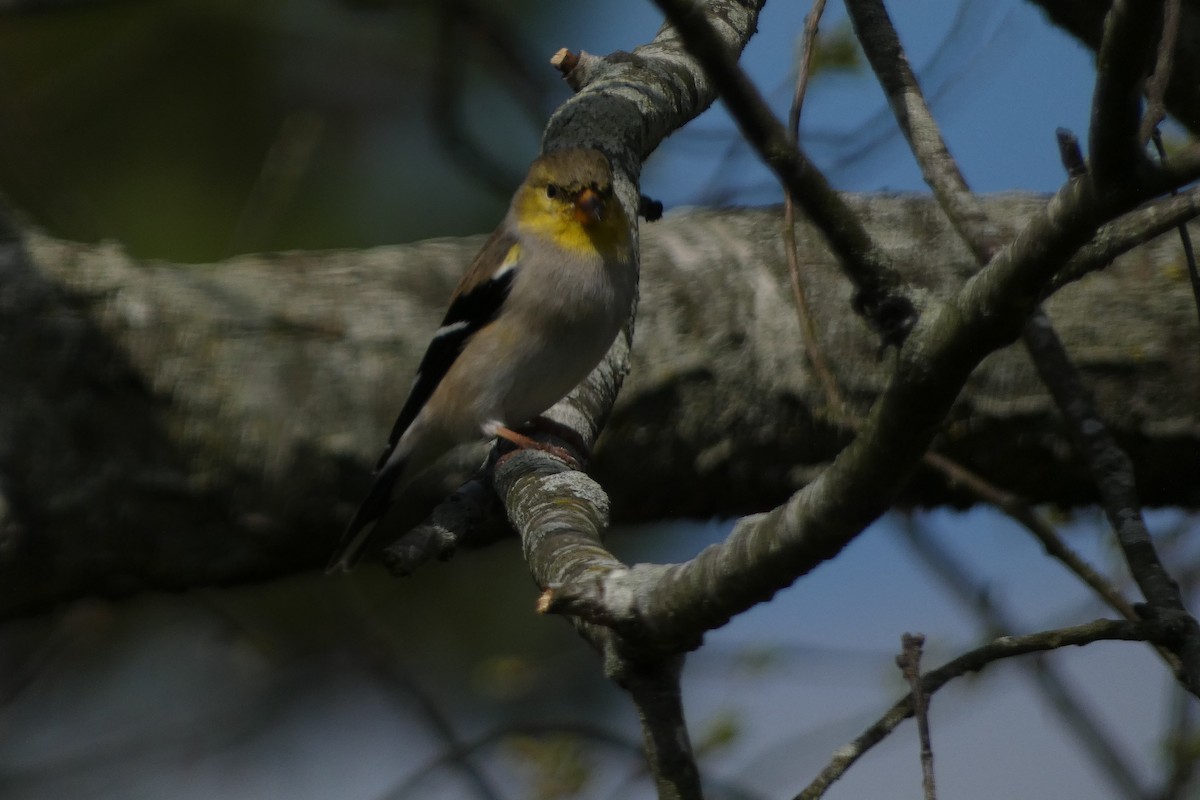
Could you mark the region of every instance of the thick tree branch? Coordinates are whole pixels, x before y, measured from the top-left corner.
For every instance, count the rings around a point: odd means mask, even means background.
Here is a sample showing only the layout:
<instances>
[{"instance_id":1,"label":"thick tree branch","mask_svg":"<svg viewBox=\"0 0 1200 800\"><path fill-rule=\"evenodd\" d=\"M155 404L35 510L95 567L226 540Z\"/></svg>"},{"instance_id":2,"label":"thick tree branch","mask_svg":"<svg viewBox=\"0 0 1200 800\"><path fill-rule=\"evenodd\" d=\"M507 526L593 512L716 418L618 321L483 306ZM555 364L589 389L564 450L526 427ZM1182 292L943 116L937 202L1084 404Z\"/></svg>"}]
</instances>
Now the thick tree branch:
<instances>
[{"instance_id":1,"label":"thick tree branch","mask_svg":"<svg viewBox=\"0 0 1200 800\"><path fill-rule=\"evenodd\" d=\"M859 435L818 479L771 513L743 519L724 543L710 547L688 563L666 567L639 565L629 571L617 570L556 593L556 611L599 615L639 641L683 647L701 631L721 625L733 615L764 599L836 553L884 509L922 452L972 369L987 353L1014 338L1059 268L1103 225L1154 194L1151 183L1098 188L1090 174L1063 187L1049 203L948 305L930 304L900 351L896 370ZM692 27L690 47L707 59L711 74L733 76L720 81L731 111L746 129L754 127L743 120L759 114L762 105L717 48L710 46L705 22L688 5L661 2L677 22ZM1120 95L1121 80L1114 79L1108 90L1097 90L1100 97Z\"/></svg>"},{"instance_id":2,"label":"thick tree branch","mask_svg":"<svg viewBox=\"0 0 1200 800\"><path fill-rule=\"evenodd\" d=\"M358 252L293 253L201 266L133 262L113 246L83 246L10 231L0 277L4 337L0 337L0 486L8 511L0 562L4 616L46 606L53 599L250 580L319 565L368 481L371 462L459 273L480 240L444 240ZM845 435L822 420L823 396L798 344L777 209L674 216L645 229L643 303L629 378L590 468L611 497L614 520L727 516L775 506L807 481L845 445ZM1193 399L1200 384L1200 360L1189 334L1195 319L1176 237L1163 237L1051 298L1048 307L1108 421L1134 456L1141 494L1147 502L1200 506L1200 422ZM1063 445L1057 416L1026 359L1012 350L989 358L960 398L941 449L990 481L1034 502L1090 503L1089 479ZM817 232L805 223L796 230L821 342L851 403L863 407L882 391L886 373L869 330L844 311L853 296ZM971 258L927 198L846 198L874 231L908 259L910 279L926 291L944 293ZM455 489L484 459L480 448L463 453L411 498L417 523L435 499ZM919 474L901 499L905 503L967 504L971 498ZM1017 229L1043 203L1040 198L1004 197L986 200L997 223ZM1132 245L1126 238L1091 246L1099 262Z\"/></svg>"},{"instance_id":3,"label":"thick tree branch","mask_svg":"<svg viewBox=\"0 0 1200 800\"><path fill-rule=\"evenodd\" d=\"M587 76L568 68L565 74L579 92L556 112L545 129L543 149L555 149L569 144L594 147L608 153L617 173L616 189L629 219L636 221L640 208L637 178L641 164L661 140L707 108L716 98L702 71L689 61L668 28L663 29L653 43L634 52L587 63ZM542 587L578 578L572 571L579 565L591 570L598 559L608 569L621 568L601 549L588 547L607 528L607 497L580 472L562 479L537 480L537 468L530 465L514 478L497 473L496 486L521 534L532 571ZM607 671L632 695L644 730L645 749L661 800L700 800L699 777L683 717L679 685L682 657L642 658L608 633L584 625L579 631L604 653ZM573 426L589 449L608 415L628 369L632 319L627 334L617 342L603 364L563 402L571 419L554 421ZM738 54L756 28L757 4L713 3L707 11L721 28L713 33L720 46ZM530 459L517 457L509 461L518 465Z\"/></svg>"}]
</instances>

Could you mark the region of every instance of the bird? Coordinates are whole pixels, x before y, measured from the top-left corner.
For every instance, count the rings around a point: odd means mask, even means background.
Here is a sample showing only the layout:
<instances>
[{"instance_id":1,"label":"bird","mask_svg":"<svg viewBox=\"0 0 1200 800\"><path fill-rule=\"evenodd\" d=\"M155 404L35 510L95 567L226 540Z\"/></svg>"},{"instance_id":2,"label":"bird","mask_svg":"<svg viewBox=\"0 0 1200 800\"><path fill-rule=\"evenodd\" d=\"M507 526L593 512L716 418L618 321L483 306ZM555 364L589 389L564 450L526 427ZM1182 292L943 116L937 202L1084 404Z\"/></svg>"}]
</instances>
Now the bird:
<instances>
[{"instance_id":1,"label":"bird","mask_svg":"<svg viewBox=\"0 0 1200 800\"><path fill-rule=\"evenodd\" d=\"M569 148L550 151L535 159L501 223L474 258L452 294L447 311L421 359L414 382L376 467L373 483L331 556L327 572L346 571L357 562L374 528L406 486L443 455L460 444L501 437L523 448L541 446L513 429L535 419L564 397L600 363L629 317L637 289L637 267L630 221L614 194L613 172L607 156L593 148Z\"/></svg>"}]
</instances>

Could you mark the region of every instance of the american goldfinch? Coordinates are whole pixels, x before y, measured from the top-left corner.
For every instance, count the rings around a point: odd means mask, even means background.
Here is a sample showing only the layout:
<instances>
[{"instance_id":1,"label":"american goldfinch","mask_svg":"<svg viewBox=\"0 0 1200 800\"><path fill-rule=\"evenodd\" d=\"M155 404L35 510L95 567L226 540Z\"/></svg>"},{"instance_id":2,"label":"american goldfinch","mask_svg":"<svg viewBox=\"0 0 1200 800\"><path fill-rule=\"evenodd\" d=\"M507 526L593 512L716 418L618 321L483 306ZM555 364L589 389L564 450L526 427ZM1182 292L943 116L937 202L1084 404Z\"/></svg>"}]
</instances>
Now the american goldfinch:
<instances>
[{"instance_id":1,"label":"american goldfinch","mask_svg":"<svg viewBox=\"0 0 1200 800\"><path fill-rule=\"evenodd\" d=\"M629 220L614 196L612 172L605 155L590 149L566 149L545 154L533 162L503 221L481 250L454 291L447 312L419 364L418 373L377 466L373 486L342 536L328 569L348 569L355 562L372 530L405 485L458 444L498 436L524 447L536 444L512 430L549 409L589 374L605 355L630 313L637 281Z\"/></svg>"}]
</instances>

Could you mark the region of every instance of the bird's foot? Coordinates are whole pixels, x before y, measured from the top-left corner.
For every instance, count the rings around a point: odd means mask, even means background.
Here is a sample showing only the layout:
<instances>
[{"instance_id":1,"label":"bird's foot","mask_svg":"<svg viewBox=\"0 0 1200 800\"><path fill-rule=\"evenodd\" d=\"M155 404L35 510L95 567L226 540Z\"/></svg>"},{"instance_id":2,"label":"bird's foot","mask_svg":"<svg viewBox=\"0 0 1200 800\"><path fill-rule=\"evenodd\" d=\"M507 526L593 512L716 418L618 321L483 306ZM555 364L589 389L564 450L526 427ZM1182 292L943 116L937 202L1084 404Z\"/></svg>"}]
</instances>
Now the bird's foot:
<instances>
[{"instance_id":1,"label":"bird's foot","mask_svg":"<svg viewBox=\"0 0 1200 800\"><path fill-rule=\"evenodd\" d=\"M579 462L569 451L564 448L554 445L537 441L526 435L502 426L497 426L494 432L496 436L504 439L512 443L521 449L534 449L549 453L563 461L571 468L577 470L581 469ZM556 430L548 431L575 444L579 439L578 435L568 428L538 416L535 420L542 420L555 426ZM568 437L561 434L563 430L571 432L572 436Z\"/></svg>"}]
</instances>

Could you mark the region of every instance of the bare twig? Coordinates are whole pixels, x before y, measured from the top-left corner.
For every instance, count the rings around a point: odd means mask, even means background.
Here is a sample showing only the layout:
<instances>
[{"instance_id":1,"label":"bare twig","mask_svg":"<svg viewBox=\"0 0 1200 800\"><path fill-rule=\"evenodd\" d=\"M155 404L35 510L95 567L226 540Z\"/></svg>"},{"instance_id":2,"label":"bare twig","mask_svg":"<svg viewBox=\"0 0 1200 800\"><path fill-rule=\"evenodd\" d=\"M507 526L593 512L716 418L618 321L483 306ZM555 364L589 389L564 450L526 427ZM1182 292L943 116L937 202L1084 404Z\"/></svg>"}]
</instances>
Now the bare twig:
<instances>
[{"instance_id":1,"label":"bare twig","mask_svg":"<svg viewBox=\"0 0 1200 800\"><path fill-rule=\"evenodd\" d=\"M928 698L922 687L920 675L920 662L925 639L924 635L905 633L902 637L902 653L896 657L896 662L909 686L915 715L917 720L920 744L920 758L922 767L924 796L926 800L936 800L936 792L933 765L933 758L928 718Z\"/></svg>"},{"instance_id":2,"label":"bare twig","mask_svg":"<svg viewBox=\"0 0 1200 800\"><path fill-rule=\"evenodd\" d=\"M1194 302L1199 315L1200 313L1200 275L1190 234L1185 223L1179 223L1178 230L1193 293ZM1161 163L1166 163L1167 159L1166 149L1160 132L1156 127L1152 133L1152 139ZM1178 196L1178 192L1172 189L1171 196Z\"/></svg>"},{"instance_id":3,"label":"bare twig","mask_svg":"<svg viewBox=\"0 0 1200 800\"><path fill-rule=\"evenodd\" d=\"M941 667L924 674L920 682L926 695L932 695L951 680L971 672L976 672L995 661L1010 657L1109 640L1169 642L1181 633L1179 624L1173 620L1115 621L1102 619L1076 626L1021 636L1004 636L955 658ZM837 750L835 756L812 783L796 796L796 800L816 800L863 755L913 713L912 696L907 694L856 739Z\"/></svg>"},{"instance_id":4,"label":"bare twig","mask_svg":"<svg viewBox=\"0 0 1200 800\"><path fill-rule=\"evenodd\" d=\"M1039 312L1026 327L1024 337L1031 350L1036 350L1035 367L1067 421L1067 427L1096 484L1104 510L1113 528L1132 575L1149 603L1148 613L1153 616L1177 616L1185 623L1187 632L1174 652L1180 658L1182 670L1178 675L1194 694L1200 694L1200 628L1185 608L1177 586L1165 570L1150 539L1137 495L1132 464L1127 454L1120 448L1096 412L1090 395L1047 318Z\"/></svg>"},{"instance_id":5,"label":"bare twig","mask_svg":"<svg viewBox=\"0 0 1200 800\"><path fill-rule=\"evenodd\" d=\"M409 575L431 560L449 560L460 546L481 546L491 542L508 533L510 529L497 522L504 516L487 475L475 475L437 505L426 520L403 534L380 552L384 564L392 574L399 577Z\"/></svg>"},{"instance_id":6,"label":"bare twig","mask_svg":"<svg viewBox=\"0 0 1200 800\"><path fill-rule=\"evenodd\" d=\"M1039 692L1096 765L1129 800L1148 797L1135 771L1115 740L1106 735L1106 727L1090 710L1069 678L1065 677L1043 654L1035 654L1022 666L1027 666ZM970 574L966 566L917 526L910 524L903 529L914 551L963 606L974 612L984 630L984 636L991 638L1011 634L1017 627L999 603L987 593L978 589L980 582Z\"/></svg>"},{"instance_id":7,"label":"bare twig","mask_svg":"<svg viewBox=\"0 0 1200 800\"><path fill-rule=\"evenodd\" d=\"M1079 178L1087 174L1087 167L1078 138L1071 130L1059 126L1056 130L1056 139L1059 149L1060 159L1070 178Z\"/></svg>"},{"instance_id":8,"label":"bare twig","mask_svg":"<svg viewBox=\"0 0 1200 800\"><path fill-rule=\"evenodd\" d=\"M745 136L826 238L841 266L857 289L856 309L877 330L887 345L897 345L904 341L915 320L916 311L908 285L882 248L873 241L855 214L800 149L795 146L785 126L777 118L733 56L720 42L703 9L689 0L656 0L689 51L701 62Z\"/></svg>"},{"instance_id":9,"label":"bare twig","mask_svg":"<svg viewBox=\"0 0 1200 800\"><path fill-rule=\"evenodd\" d=\"M783 237L796 314L806 354L824 390L828 406L834 419L839 420L845 418L845 407L835 378L818 341L810 307L801 277L795 234L795 210L792 192L785 187L784 222ZM799 124L810 75L811 66L820 21L825 5L825 0L815 0L805 20L802 49L798 68L797 81L789 116L789 131L794 144L799 144Z\"/></svg>"},{"instance_id":10,"label":"bare twig","mask_svg":"<svg viewBox=\"0 0 1200 800\"><path fill-rule=\"evenodd\" d=\"M1131 212L1117 220L1100 228L1091 241L1079 250L1051 281L1048 293L1052 293L1092 272L1106 268L1116 257L1168 231L1179 228L1200 215L1200 189L1194 188ZM1200 308L1200 296L1196 302Z\"/></svg>"},{"instance_id":11,"label":"bare twig","mask_svg":"<svg viewBox=\"0 0 1200 800\"><path fill-rule=\"evenodd\" d=\"M999 242L998 234L978 200L972 193L945 144L927 105L884 6L879 0L849 0L847 7L864 51L888 97L900 127L921 166L923 174L948 218L982 264L992 259ZM928 451L923 458L926 464L982 499L992 503L1025 527L1043 544L1049 554L1058 559L1095 591L1117 612L1130 619L1136 618L1132 607L1111 584L1066 546L1052 528L1015 496L996 487L942 455Z\"/></svg>"},{"instance_id":12,"label":"bare twig","mask_svg":"<svg viewBox=\"0 0 1200 800\"><path fill-rule=\"evenodd\" d=\"M1161 122L1166 116L1165 97L1173 69L1174 53L1180 27L1181 15L1181 0L1166 0L1164 6L1162 31L1157 50L1154 69L1146 84L1147 106L1142 118L1139 130L1139 142L1144 146L1148 143Z\"/></svg>"},{"instance_id":13,"label":"bare twig","mask_svg":"<svg viewBox=\"0 0 1200 800\"><path fill-rule=\"evenodd\" d=\"M580 59L580 55L573 52L566 48L561 48L550 58L550 64L561 73L564 79L568 79L571 72L579 63Z\"/></svg>"},{"instance_id":14,"label":"bare twig","mask_svg":"<svg viewBox=\"0 0 1200 800\"><path fill-rule=\"evenodd\" d=\"M815 0L805 20L802 37L802 48L798 68L796 86L789 114L788 127L794 142L799 142L799 123L810 77L811 67L821 18L824 12L826 0Z\"/></svg>"},{"instance_id":15,"label":"bare twig","mask_svg":"<svg viewBox=\"0 0 1200 800\"><path fill-rule=\"evenodd\" d=\"M1092 398L1047 316L1039 309L1026 325L1023 336L1040 377L1049 390L1066 421L1077 451L1086 463L1099 492L1102 505L1120 544L1131 573L1151 606L1151 614L1176 614L1187 623L1188 633L1173 652L1179 663L1170 662L1177 677L1195 694L1200 696L1200 626L1185 608L1177 585L1166 572L1150 539L1137 493L1132 461L1111 435L1095 409ZM1065 162L1069 172L1076 168L1073 158Z\"/></svg>"},{"instance_id":16,"label":"bare twig","mask_svg":"<svg viewBox=\"0 0 1200 800\"><path fill-rule=\"evenodd\" d=\"M994 505L1028 530L1041 544L1048 554L1061 563L1094 591L1107 605L1123 617L1130 620L1140 619L1134 608L1115 586L1068 546L1051 526L1018 497L995 486L954 462L935 452L928 452L924 459L926 464L940 471L953 483L959 484L979 498Z\"/></svg>"},{"instance_id":17,"label":"bare twig","mask_svg":"<svg viewBox=\"0 0 1200 800\"><path fill-rule=\"evenodd\" d=\"M999 235L993 231L980 202L970 191L962 174L950 153L926 102L882 0L847 0L846 6L856 33L870 64L886 94L898 124L916 158L924 179L931 188L940 206L953 226L980 264L986 264L1000 247Z\"/></svg>"},{"instance_id":18,"label":"bare twig","mask_svg":"<svg viewBox=\"0 0 1200 800\"><path fill-rule=\"evenodd\" d=\"M900 347L892 375L857 435L824 472L777 509L740 519L726 539L682 564L576 569L575 579L555 585L548 611L577 615L609 626L640 647L676 652L695 647L703 633L769 597L839 551L882 513L924 451L967 377L985 355L1015 338L1053 274L1107 222L1200 169L1200 150L1148 175L1147 181L1100 195L1089 178L1068 183L1030 219L1021 233L945 304L927 295L916 295L926 307L921 315L912 317L921 347ZM792 157L786 132L769 113L764 117L756 94L742 74L699 6L674 0L659 0L673 20L682 19L679 36L706 66L713 85L724 93L727 106L747 131L768 134L759 143L784 144L765 153L793 189L794 170L813 169ZM870 244L850 231L830 238L843 244Z\"/></svg>"}]
</instances>

